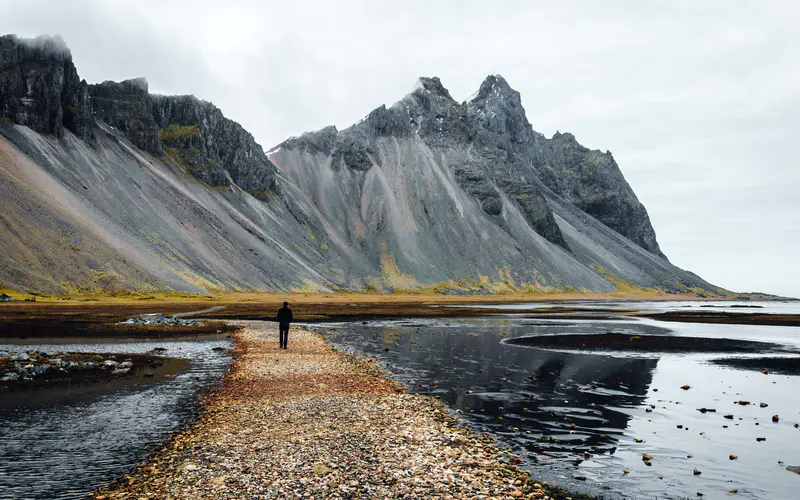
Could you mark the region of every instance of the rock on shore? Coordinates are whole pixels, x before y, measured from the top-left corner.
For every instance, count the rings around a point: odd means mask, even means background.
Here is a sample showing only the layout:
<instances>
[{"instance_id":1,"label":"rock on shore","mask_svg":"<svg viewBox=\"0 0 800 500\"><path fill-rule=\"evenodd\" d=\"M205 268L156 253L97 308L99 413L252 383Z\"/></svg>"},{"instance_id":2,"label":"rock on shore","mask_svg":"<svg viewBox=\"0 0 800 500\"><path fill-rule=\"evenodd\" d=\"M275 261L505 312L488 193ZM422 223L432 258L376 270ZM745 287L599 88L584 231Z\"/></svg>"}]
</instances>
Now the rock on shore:
<instances>
[{"instance_id":1,"label":"rock on shore","mask_svg":"<svg viewBox=\"0 0 800 500\"><path fill-rule=\"evenodd\" d=\"M176 316L170 316L163 314L152 314L148 315L144 315L129 319L122 322L119 324L140 325L153 325L176 326L204 326L204 323L198 320L187 319L183 319Z\"/></svg>"},{"instance_id":2,"label":"rock on shore","mask_svg":"<svg viewBox=\"0 0 800 500\"><path fill-rule=\"evenodd\" d=\"M54 352L30 351L12 352L0 351L0 392L18 389L28 389L58 384L77 384L106 381L129 376L142 376L149 377L183 369L187 360L140 354L86 353L60 351Z\"/></svg>"}]
</instances>

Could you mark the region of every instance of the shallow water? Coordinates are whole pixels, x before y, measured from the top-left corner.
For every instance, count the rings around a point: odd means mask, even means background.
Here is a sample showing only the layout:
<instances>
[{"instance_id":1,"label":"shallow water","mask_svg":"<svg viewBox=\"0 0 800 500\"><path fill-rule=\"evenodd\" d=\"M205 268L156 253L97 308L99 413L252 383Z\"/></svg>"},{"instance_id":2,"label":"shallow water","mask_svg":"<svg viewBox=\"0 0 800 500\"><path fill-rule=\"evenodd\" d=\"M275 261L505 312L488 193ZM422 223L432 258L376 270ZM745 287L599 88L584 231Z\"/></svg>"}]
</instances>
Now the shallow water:
<instances>
[{"instance_id":1,"label":"shallow water","mask_svg":"<svg viewBox=\"0 0 800 500\"><path fill-rule=\"evenodd\" d=\"M638 335L663 334L733 338L775 342L800 348L800 328L676 323L631 319L608 321L532 320L511 316L504 318L393 321L314 325L343 349L379 358L403 382L416 392L437 395L461 413L468 424L492 435L523 457L535 476L579 490L612 497L643 498L680 498L684 497L729 498L734 488L738 498L798 498L800 475L785 470L787 465L800 465L800 431L792 426L800 420L799 378L739 370L707 364L707 360L722 356L705 354L601 353L555 351L507 345L504 338L547 334L624 332ZM642 452L654 456L649 467L642 460ZM742 407L734 401L750 400L754 404ZM781 416L780 422L773 424L771 416ZM700 408L717 410L701 414ZM687 391L680 389L686 383L692 387ZM694 476L695 467L703 473Z\"/></svg>"},{"instance_id":2,"label":"shallow water","mask_svg":"<svg viewBox=\"0 0 800 500\"><path fill-rule=\"evenodd\" d=\"M189 358L190 362L188 369L167 380L149 382L128 380L111 383L10 393L0 395L0 498L17 499L31 498L56 499L80 497L130 471L159 444L179 429L194 413L194 403L200 394L217 385L227 369L230 358L229 353L213 351L214 347L231 348L233 344L227 340L70 344L0 345L0 350L16 352L23 350L120 353L145 353L157 347L166 347L165 356Z\"/></svg>"},{"instance_id":3,"label":"shallow water","mask_svg":"<svg viewBox=\"0 0 800 500\"><path fill-rule=\"evenodd\" d=\"M555 302L525 302L506 304L469 304L447 305L440 307L465 307L483 309L503 309L511 311L546 309L562 307L566 308L595 309L635 310L651 312L682 311L686 310L693 311L733 312L746 313L800 314L800 305L795 301L594 301L566 300Z\"/></svg>"}]
</instances>

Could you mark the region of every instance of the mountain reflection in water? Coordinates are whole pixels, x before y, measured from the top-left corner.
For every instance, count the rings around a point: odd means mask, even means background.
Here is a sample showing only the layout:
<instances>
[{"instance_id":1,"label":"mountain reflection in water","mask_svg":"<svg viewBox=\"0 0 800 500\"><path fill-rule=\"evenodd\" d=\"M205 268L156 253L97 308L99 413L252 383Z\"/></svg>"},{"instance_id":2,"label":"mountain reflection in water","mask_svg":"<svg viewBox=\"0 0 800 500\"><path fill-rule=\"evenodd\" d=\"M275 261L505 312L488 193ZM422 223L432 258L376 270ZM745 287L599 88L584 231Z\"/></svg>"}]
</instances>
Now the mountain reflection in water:
<instances>
[{"instance_id":1,"label":"mountain reflection in water","mask_svg":"<svg viewBox=\"0 0 800 500\"><path fill-rule=\"evenodd\" d=\"M446 323L427 322L378 322L366 324L318 325L320 331L328 331L332 342L344 349L375 357L387 364L399 380L416 392L438 396L454 408L462 411L467 422L498 436L533 466L540 462L583 460L584 452L613 454L631 416L622 409L642 406L658 362L657 358L627 358L522 348L503 344L502 337L551 333L586 333L595 327L585 324L554 323L535 326L527 322L506 321L501 325L476 320ZM616 330L629 329L629 324L614 324Z\"/></svg>"},{"instance_id":2,"label":"mountain reflection in water","mask_svg":"<svg viewBox=\"0 0 800 500\"><path fill-rule=\"evenodd\" d=\"M781 462L797 460L790 444L797 434L791 422L773 424L771 414L798 415L798 400L789 396L797 378L720 368L706 362L714 355L689 353L587 352L536 349L503 343L506 338L558 334L597 334L611 332L633 335L672 335L771 341L786 345L794 330L780 327L733 327L726 325L657 324L649 320L590 321L564 320L538 321L511 315L484 319L379 321L311 325L343 350L378 358L414 392L437 396L462 415L467 424L498 439L500 446L509 448L537 478L609 498L684 498L701 492L710 499L736 488L739 498L791 498L797 481ZM735 402L746 397L768 402L770 407L740 406ZM654 456L652 463L642 461L642 453ZM687 391L680 388L689 382L693 388ZM702 475L692 474L695 467L703 471ZM727 459L734 452L740 460Z\"/></svg>"}]
</instances>

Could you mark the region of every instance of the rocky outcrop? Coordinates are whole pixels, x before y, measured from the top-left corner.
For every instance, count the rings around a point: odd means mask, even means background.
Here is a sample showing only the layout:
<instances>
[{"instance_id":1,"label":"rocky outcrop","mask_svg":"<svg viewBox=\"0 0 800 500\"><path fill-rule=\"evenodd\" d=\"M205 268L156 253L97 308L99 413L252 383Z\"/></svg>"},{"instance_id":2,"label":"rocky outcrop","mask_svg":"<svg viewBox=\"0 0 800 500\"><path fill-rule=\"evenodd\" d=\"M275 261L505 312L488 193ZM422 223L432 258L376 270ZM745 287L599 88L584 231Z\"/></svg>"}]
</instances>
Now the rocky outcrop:
<instances>
[{"instance_id":1,"label":"rocky outcrop","mask_svg":"<svg viewBox=\"0 0 800 500\"><path fill-rule=\"evenodd\" d=\"M275 192L275 169L253 137L238 124L224 117L218 108L193 96L158 96L149 94L147 81L143 78L90 85L79 79L69 50L59 37L41 37L31 40L9 35L0 37L0 118L10 123L26 126L40 133L62 138L66 129L87 142L92 138L96 120L112 126L138 148L156 156L165 156L208 185L216 187L235 185L264 201Z\"/></svg>"},{"instance_id":2,"label":"rocky outcrop","mask_svg":"<svg viewBox=\"0 0 800 500\"><path fill-rule=\"evenodd\" d=\"M235 122L224 117L221 111L211 103L197 99L193 96L165 96L153 95L152 99L153 117L160 131L159 136L164 153L184 167L194 176L211 186L227 186L234 184L263 201L275 192L275 178L276 170L252 135Z\"/></svg>"},{"instance_id":3,"label":"rocky outcrop","mask_svg":"<svg viewBox=\"0 0 800 500\"><path fill-rule=\"evenodd\" d=\"M253 137L237 123L224 117L221 111L212 104L192 96L165 96L149 94L147 81L143 77L118 83L109 81L88 87L94 117L118 129L137 147L154 155L165 156L208 185L216 187L235 185L264 201L275 191L275 169Z\"/></svg>"},{"instance_id":4,"label":"rocky outcrop","mask_svg":"<svg viewBox=\"0 0 800 500\"><path fill-rule=\"evenodd\" d=\"M596 218L612 229L625 236L643 248L666 259L661 251L645 207L641 204L620 170L611 153L588 149L580 145L572 134L557 132L550 141L540 141L541 149L534 164L540 177L547 187L573 204L580 209Z\"/></svg>"},{"instance_id":5,"label":"rocky outcrop","mask_svg":"<svg viewBox=\"0 0 800 500\"><path fill-rule=\"evenodd\" d=\"M163 151L160 138L160 128L153 115L153 105L147 81L143 78L139 78L120 82L107 81L102 83L89 86L89 93L91 97L91 106L94 117L120 131L138 148L151 154L160 155Z\"/></svg>"},{"instance_id":6,"label":"rocky outcrop","mask_svg":"<svg viewBox=\"0 0 800 500\"><path fill-rule=\"evenodd\" d=\"M91 115L86 82L79 79L71 54L65 43L58 37L39 37L35 39L20 39L14 35L0 36L0 120L27 126L40 133L62 138L65 128L85 140L91 138Z\"/></svg>"}]
</instances>

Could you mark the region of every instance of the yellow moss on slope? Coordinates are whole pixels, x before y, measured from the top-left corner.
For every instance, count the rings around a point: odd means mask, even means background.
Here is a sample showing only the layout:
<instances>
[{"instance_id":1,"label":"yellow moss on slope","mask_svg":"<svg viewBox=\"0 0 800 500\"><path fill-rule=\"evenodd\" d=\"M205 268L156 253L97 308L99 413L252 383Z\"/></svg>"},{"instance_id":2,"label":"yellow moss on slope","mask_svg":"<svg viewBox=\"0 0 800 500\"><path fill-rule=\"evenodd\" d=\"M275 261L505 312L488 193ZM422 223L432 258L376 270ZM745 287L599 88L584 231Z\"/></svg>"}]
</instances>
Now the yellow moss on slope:
<instances>
[{"instance_id":1,"label":"yellow moss on slope","mask_svg":"<svg viewBox=\"0 0 800 500\"><path fill-rule=\"evenodd\" d=\"M388 253L388 248L386 244L381 244L381 261L382 281L385 286L391 289L420 289L425 286L413 277L404 275L397 265L394 256Z\"/></svg>"}]
</instances>

